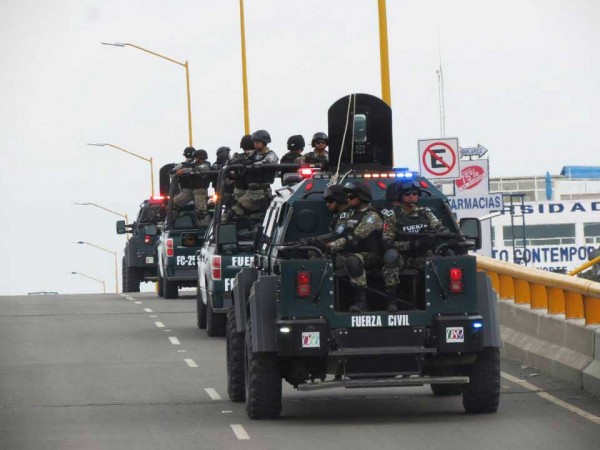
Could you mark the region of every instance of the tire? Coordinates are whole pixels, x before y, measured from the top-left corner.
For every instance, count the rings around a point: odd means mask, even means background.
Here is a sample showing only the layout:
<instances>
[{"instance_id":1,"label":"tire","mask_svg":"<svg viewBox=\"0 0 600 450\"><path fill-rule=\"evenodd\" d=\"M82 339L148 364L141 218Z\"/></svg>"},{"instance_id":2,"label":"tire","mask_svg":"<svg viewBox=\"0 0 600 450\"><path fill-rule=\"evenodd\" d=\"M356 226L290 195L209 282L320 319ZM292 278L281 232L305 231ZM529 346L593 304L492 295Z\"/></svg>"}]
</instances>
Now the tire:
<instances>
[{"instance_id":1,"label":"tire","mask_svg":"<svg viewBox=\"0 0 600 450\"><path fill-rule=\"evenodd\" d=\"M196 296L197 306L197 325L199 329L206 329L207 325L206 314L206 305L203 303L199 283L197 285L197 292Z\"/></svg>"},{"instance_id":2,"label":"tire","mask_svg":"<svg viewBox=\"0 0 600 450\"><path fill-rule=\"evenodd\" d=\"M500 388L500 360L499 349L496 348L486 347L478 356L475 362L470 366L469 371L470 382L463 386L463 405L467 413L491 413L496 412L499 404Z\"/></svg>"},{"instance_id":3,"label":"tire","mask_svg":"<svg viewBox=\"0 0 600 450\"><path fill-rule=\"evenodd\" d=\"M212 337L220 337L225 336L226 332L227 320L226 314L213 311L213 308L209 299L206 306L206 326L207 334Z\"/></svg>"},{"instance_id":4,"label":"tire","mask_svg":"<svg viewBox=\"0 0 600 450\"><path fill-rule=\"evenodd\" d=\"M177 299L178 297L178 286L176 282L172 281L169 280L165 278L163 281L163 285L164 289L163 291L165 299Z\"/></svg>"},{"instance_id":5,"label":"tire","mask_svg":"<svg viewBox=\"0 0 600 450\"><path fill-rule=\"evenodd\" d=\"M227 314L227 331L226 352L227 374L227 389L230 400L234 402L241 402L245 400L245 383L244 362L245 340L245 332L237 332L235 310L232 308Z\"/></svg>"},{"instance_id":6,"label":"tire","mask_svg":"<svg viewBox=\"0 0 600 450\"><path fill-rule=\"evenodd\" d=\"M161 274L159 269L157 269L157 293L159 297L164 297L164 279Z\"/></svg>"},{"instance_id":7,"label":"tire","mask_svg":"<svg viewBox=\"0 0 600 450\"><path fill-rule=\"evenodd\" d=\"M140 273L138 269L134 267L127 266L126 271L126 277L124 287L124 292L140 292Z\"/></svg>"},{"instance_id":8,"label":"tire","mask_svg":"<svg viewBox=\"0 0 600 450\"><path fill-rule=\"evenodd\" d=\"M430 386L434 396L451 396L458 395L462 393L462 385L458 384L431 384Z\"/></svg>"},{"instance_id":9,"label":"tire","mask_svg":"<svg viewBox=\"0 0 600 450\"><path fill-rule=\"evenodd\" d=\"M276 355L272 353L252 353L252 335L250 322L247 323L245 340L246 344L245 349L245 385L246 411L249 418L257 420L262 419L273 419L280 416L282 407L282 381L281 374Z\"/></svg>"}]
</instances>

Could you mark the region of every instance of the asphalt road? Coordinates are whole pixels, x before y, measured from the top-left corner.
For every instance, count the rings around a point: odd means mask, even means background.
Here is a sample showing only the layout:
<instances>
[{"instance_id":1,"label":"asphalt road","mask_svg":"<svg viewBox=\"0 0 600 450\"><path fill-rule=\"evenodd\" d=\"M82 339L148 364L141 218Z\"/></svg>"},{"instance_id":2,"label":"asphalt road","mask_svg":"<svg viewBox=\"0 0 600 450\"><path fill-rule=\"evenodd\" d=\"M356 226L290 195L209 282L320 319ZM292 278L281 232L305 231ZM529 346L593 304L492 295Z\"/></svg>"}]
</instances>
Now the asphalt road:
<instances>
[{"instance_id":1,"label":"asphalt road","mask_svg":"<svg viewBox=\"0 0 600 450\"><path fill-rule=\"evenodd\" d=\"M226 394L225 338L210 338L195 326L195 300L190 293L179 300L165 300L148 293L126 296L113 294L87 295L0 297L0 450L27 449L131 449L430 449L600 449L600 401L580 389L512 361L502 360L503 384L499 412L491 415L465 415L460 397L435 398L428 387L297 392L284 382L283 417L272 421L250 421L242 404L229 402Z\"/></svg>"}]
</instances>

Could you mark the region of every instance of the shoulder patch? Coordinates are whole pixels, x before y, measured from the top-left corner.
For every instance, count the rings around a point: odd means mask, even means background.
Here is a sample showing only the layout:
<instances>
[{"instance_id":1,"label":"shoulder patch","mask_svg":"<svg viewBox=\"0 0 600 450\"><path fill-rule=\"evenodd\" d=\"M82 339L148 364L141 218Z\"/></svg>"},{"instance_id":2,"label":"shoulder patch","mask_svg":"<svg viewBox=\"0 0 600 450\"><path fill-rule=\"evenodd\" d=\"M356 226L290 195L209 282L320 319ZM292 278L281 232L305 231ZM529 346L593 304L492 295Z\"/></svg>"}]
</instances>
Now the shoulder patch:
<instances>
[{"instance_id":1,"label":"shoulder patch","mask_svg":"<svg viewBox=\"0 0 600 450\"><path fill-rule=\"evenodd\" d=\"M392 217L394 215L394 211L392 210L384 209L380 211L384 216L388 217Z\"/></svg>"}]
</instances>

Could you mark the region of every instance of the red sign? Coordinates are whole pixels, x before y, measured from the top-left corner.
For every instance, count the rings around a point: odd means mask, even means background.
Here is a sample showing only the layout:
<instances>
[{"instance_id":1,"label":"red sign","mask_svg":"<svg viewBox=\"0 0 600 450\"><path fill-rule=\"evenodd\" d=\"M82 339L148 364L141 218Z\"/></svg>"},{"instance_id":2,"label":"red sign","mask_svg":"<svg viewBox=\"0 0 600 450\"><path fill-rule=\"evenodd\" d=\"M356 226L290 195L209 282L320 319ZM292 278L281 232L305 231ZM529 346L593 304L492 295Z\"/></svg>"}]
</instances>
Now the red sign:
<instances>
[{"instance_id":1,"label":"red sign","mask_svg":"<svg viewBox=\"0 0 600 450\"><path fill-rule=\"evenodd\" d=\"M461 191L462 191L476 187L479 183L485 179L485 171L482 167L473 165L463 168L460 175L460 178L456 179L456 187Z\"/></svg>"},{"instance_id":2,"label":"red sign","mask_svg":"<svg viewBox=\"0 0 600 450\"><path fill-rule=\"evenodd\" d=\"M423 153L422 158L423 167L424 167L426 171L435 176L439 177L449 174L455 166L457 159L455 151L451 146L444 142L434 142L426 147Z\"/></svg>"}]
</instances>

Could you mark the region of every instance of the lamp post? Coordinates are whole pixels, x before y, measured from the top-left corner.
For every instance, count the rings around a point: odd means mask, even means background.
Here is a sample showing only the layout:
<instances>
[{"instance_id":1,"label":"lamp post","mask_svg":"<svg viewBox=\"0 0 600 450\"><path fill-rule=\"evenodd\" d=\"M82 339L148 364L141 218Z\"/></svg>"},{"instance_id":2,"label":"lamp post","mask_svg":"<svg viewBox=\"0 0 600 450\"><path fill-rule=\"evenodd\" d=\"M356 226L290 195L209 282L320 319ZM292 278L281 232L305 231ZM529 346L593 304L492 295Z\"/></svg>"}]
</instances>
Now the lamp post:
<instances>
[{"instance_id":1,"label":"lamp post","mask_svg":"<svg viewBox=\"0 0 600 450\"><path fill-rule=\"evenodd\" d=\"M105 282L104 280L100 280L98 279L82 273L73 271L71 274L78 275L82 276L100 283L103 285L103 293L106 293L106 289Z\"/></svg>"},{"instance_id":2,"label":"lamp post","mask_svg":"<svg viewBox=\"0 0 600 450\"><path fill-rule=\"evenodd\" d=\"M128 216L125 212L125 214L121 214L112 210L97 204L89 202L84 202L80 203L78 202L74 202L75 205L82 206L93 206L108 212L124 218L127 226L129 224L128 220ZM128 234L127 232L126 237L128 240Z\"/></svg>"},{"instance_id":3,"label":"lamp post","mask_svg":"<svg viewBox=\"0 0 600 450\"><path fill-rule=\"evenodd\" d=\"M118 272L117 257L117 253L116 251L112 251L105 248L86 241L79 241L76 243L81 244L89 245L91 246L108 253L113 254L114 258L115 270L115 292L117 293L119 292L118 283Z\"/></svg>"},{"instance_id":4,"label":"lamp post","mask_svg":"<svg viewBox=\"0 0 600 450\"><path fill-rule=\"evenodd\" d=\"M248 91L247 74L246 55L245 34L245 30L244 7L243 0L239 0L240 14L241 47L242 59L242 72L243 94L244 120L244 127L246 135L250 133L249 116Z\"/></svg>"},{"instance_id":5,"label":"lamp post","mask_svg":"<svg viewBox=\"0 0 600 450\"><path fill-rule=\"evenodd\" d=\"M168 57L155 52L136 45L131 43L113 43L101 42L102 45L107 45L119 47L132 47L142 51L148 53L166 60L179 65L185 68L186 78L187 101L188 119L189 147L193 146L192 143L192 127L191 104L190 88L189 71L189 65L187 60L183 63Z\"/></svg>"},{"instance_id":6,"label":"lamp post","mask_svg":"<svg viewBox=\"0 0 600 450\"><path fill-rule=\"evenodd\" d=\"M386 1L384 0L378 0L379 26L380 48L381 79L382 89L382 98L391 108L391 91L390 87L389 62L387 32Z\"/></svg>"},{"instance_id":7,"label":"lamp post","mask_svg":"<svg viewBox=\"0 0 600 450\"><path fill-rule=\"evenodd\" d=\"M154 196L154 180L153 161L153 157L147 158L137 154L118 146L108 143L89 143L86 145L103 147L106 146L111 147L131 155L150 163L151 181L151 195Z\"/></svg>"}]
</instances>

